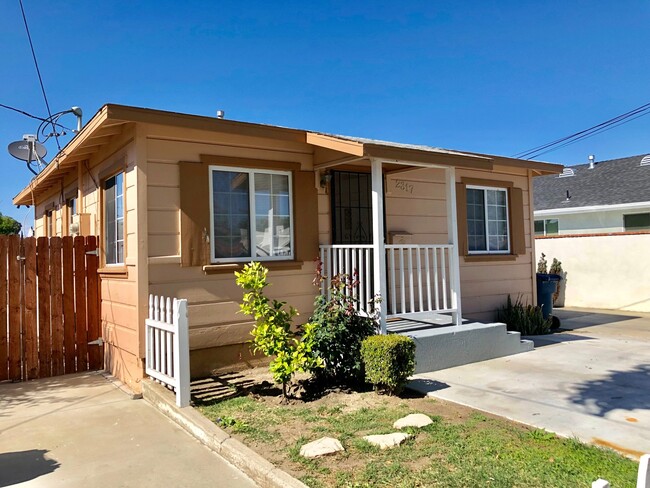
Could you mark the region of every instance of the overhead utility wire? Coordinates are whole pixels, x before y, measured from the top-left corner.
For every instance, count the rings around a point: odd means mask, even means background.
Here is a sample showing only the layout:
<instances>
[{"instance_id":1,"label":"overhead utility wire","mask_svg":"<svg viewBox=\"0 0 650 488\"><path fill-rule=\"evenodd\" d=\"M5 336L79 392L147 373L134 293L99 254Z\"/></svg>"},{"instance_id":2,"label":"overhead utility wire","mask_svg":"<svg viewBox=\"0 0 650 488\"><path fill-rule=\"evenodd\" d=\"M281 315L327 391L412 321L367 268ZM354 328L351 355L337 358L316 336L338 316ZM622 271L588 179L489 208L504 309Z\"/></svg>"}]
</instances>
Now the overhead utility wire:
<instances>
[{"instance_id":1,"label":"overhead utility wire","mask_svg":"<svg viewBox=\"0 0 650 488\"><path fill-rule=\"evenodd\" d=\"M48 124L53 121L40 117L36 116L17 108L13 107L0 103L0 107L13 111ZM60 127L66 130L72 131L74 130L55 122L55 125ZM57 115L59 114L54 114Z\"/></svg>"},{"instance_id":2,"label":"overhead utility wire","mask_svg":"<svg viewBox=\"0 0 650 488\"><path fill-rule=\"evenodd\" d=\"M41 75L31 37L26 17L22 0L19 0L20 7L30 46L33 58L39 81L42 92L49 117L49 119L52 119L52 115ZM61 148L59 143L58 136L54 122L52 122L53 131L55 136L57 146L60 152Z\"/></svg>"},{"instance_id":3,"label":"overhead utility wire","mask_svg":"<svg viewBox=\"0 0 650 488\"><path fill-rule=\"evenodd\" d=\"M545 153L552 151L607 130L631 121L646 114L650 113L650 102L643 105L632 110L589 128L556 140L516 154L514 157L531 159Z\"/></svg>"},{"instance_id":4,"label":"overhead utility wire","mask_svg":"<svg viewBox=\"0 0 650 488\"><path fill-rule=\"evenodd\" d=\"M597 125L576 133L551 142L520 153L516 154L517 157L524 157L530 154L532 154L538 151L581 135L585 133L606 125L617 122L633 115L650 107L650 103L648 103L631 111L608 120Z\"/></svg>"},{"instance_id":5,"label":"overhead utility wire","mask_svg":"<svg viewBox=\"0 0 650 488\"><path fill-rule=\"evenodd\" d=\"M587 139L599 134L615 128L626 123L630 122L634 120L650 113L650 110L648 110L632 118L627 119L606 127L602 128L584 136L577 139L566 142L560 145L539 153L534 156L536 157L542 155L560 148L568 146L585 139ZM532 159L532 155L531 157L527 159Z\"/></svg>"}]
</instances>

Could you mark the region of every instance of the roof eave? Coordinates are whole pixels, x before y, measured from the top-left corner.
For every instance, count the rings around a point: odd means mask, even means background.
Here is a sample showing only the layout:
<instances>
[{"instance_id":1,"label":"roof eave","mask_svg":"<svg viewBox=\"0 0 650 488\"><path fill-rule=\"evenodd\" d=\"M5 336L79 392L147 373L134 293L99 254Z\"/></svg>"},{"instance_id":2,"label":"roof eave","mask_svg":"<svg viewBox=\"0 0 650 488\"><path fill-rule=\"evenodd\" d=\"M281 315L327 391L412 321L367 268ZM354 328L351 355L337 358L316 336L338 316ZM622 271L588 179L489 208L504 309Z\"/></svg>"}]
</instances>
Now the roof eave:
<instances>
[{"instance_id":1,"label":"roof eave","mask_svg":"<svg viewBox=\"0 0 650 488\"><path fill-rule=\"evenodd\" d=\"M91 136L108 118L108 105L104 105L98 111L82 129L82 130L78 133L61 149L44 170L31 180L30 183L13 198L13 205L31 205L35 204L32 197L34 190L56 172L74 152L78 148Z\"/></svg>"}]
</instances>

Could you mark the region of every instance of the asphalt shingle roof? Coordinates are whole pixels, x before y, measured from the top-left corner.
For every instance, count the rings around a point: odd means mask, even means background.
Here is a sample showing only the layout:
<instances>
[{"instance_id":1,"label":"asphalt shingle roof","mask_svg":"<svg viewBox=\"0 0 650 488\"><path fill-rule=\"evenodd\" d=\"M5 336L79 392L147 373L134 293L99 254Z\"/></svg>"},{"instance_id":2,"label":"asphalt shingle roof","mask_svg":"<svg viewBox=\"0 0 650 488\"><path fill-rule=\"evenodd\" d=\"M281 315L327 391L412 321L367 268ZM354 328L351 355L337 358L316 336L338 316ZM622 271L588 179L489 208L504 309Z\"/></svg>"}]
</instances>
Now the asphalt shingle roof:
<instances>
[{"instance_id":1,"label":"asphalt shingle roof","mask_svg":"<svg viewBox=\"0 0 650 488\"><path fill-rule=\"evenodd\" d=\"M574 171L574 176L561 177L557 175L541 176L533 179L534 189L534 210L541 210L602 205L609 205L650 201L650 165L641 166L640 162L647 155L638 155L629 157L604 161L595 163L595 167L590 170L588 164L578 165L568 167ZM567 201L567 190L571 198Z\"/></svg>"}]
</instances>

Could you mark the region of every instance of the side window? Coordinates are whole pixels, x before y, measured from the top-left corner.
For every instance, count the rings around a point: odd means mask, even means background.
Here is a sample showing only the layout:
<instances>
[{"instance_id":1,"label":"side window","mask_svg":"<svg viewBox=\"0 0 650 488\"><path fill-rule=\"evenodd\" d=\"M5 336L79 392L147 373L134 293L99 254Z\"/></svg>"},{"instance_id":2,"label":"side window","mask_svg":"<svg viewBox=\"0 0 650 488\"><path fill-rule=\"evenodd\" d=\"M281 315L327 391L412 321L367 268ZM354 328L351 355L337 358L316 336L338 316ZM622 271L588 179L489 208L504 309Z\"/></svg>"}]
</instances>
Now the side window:
<instances>
[{"instance_id":1,"label":"side window","mask_svg":"<svg viewBox=\"0 0 650 488\"><path fill-rule=\"evenodd\" d=\"M478 187L468 186L466 191L467 199L467 208L468 250L470 254L477 254L510 253L508 195L506 189L502 188Z\"/></svg>"},{"instance_id":2,"label":"side window","mask_svg":"<svg viewBox=\"0 0 650 488\"><path fill-rule=\"evenodd\" d=\"M103 188L104 192L104 234L105 264L109 265L124 264L124 173L121 172L105 180Z\"/></svg>"},{"instance_id":3,"label":"side window","mask_svg":"<svg viewBox=\"0 0 650 488\"><path fill-rule=\"evenodd\" d=\"M46 237L53 237L55 234L55 216L53 210L47 210L45 213L44 229Z\"/></svg>"},{"instance_id":4,"label":"side window","mask_svg":"<svg viewBox=\"0 0 650 488\"><path fill-rule=\"evenodd\" d=\"M623 216L624 222L624 231L631 231L650 230L650 213L639 213L637 214L629 214Z\"/></svg>"},{"instance_id":5,"label":"side window","mask_svg":"<svg viewBox=\"0 0 650 488\"><path fill-rule=\"evenodd\" d=\"M558 219L546 219L542 220L535 220L535 236L558 235L559 233L559 223Z\"/></svg>"},{"instance_id":6,"label":"side window","mask_svg":"<svg viewBox=\"0 0 650 488\"><path fill-rule=\"evenodd\" d=\"M68 234L70 233L70 227L72 223L73 225L75 215L77 214L77 198L69 198L66 202L67 224Z\"/></svg>"}]
</instances>

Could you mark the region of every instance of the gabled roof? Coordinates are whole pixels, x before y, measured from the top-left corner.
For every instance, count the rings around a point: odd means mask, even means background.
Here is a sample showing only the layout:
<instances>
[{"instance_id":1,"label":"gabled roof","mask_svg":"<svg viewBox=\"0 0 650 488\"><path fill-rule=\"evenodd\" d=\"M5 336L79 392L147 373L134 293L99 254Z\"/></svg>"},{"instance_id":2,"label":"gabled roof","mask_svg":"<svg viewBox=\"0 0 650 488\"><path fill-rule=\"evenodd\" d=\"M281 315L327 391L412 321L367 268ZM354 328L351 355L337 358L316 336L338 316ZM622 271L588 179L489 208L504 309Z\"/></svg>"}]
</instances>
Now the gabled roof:
<instances>
[{"instance_id":1,"label":"gabled roof","mask_svg":"<svg viewBox=\"0 0 650 488\"><path fill-rule=\"evenodd\" d=\"M314 167L320 169L333 165L361 159L380 158L387 163L428 167L454 166L490 170L496 164L530 169L536 174L554 174L562 170L561 166L548 163L522 160L476 153L456 151L429 146L406 144L362 138L321 133L312 131L186 114L106 103L71 141L59 152L42 172L13 199L15 205L29 205L47 193L60 186L66 175L76 171L79 164L83 164L122 133L126 127L139 123L163 125L231 134L251 136L310 144L314 150Z\"/></svg>"},{"instance_id":2,"label":"gabled roof","mask_svg":"<svg viewBox=\"0 0 650 488\"><path fill-rule=\"evenodd\" d=\"M650 165L641 166L641 160L647 155L638 155L629 157L604 161L595 163L594 169L589 169L589 164L577 165L566 169L573 170L573 176L561 176L555 175L538 177L534 179L534 211L544 210L628 204L639 202L650 202ZM570 199L566 200L568 190Z\"/></svg>"}]
</instances>

